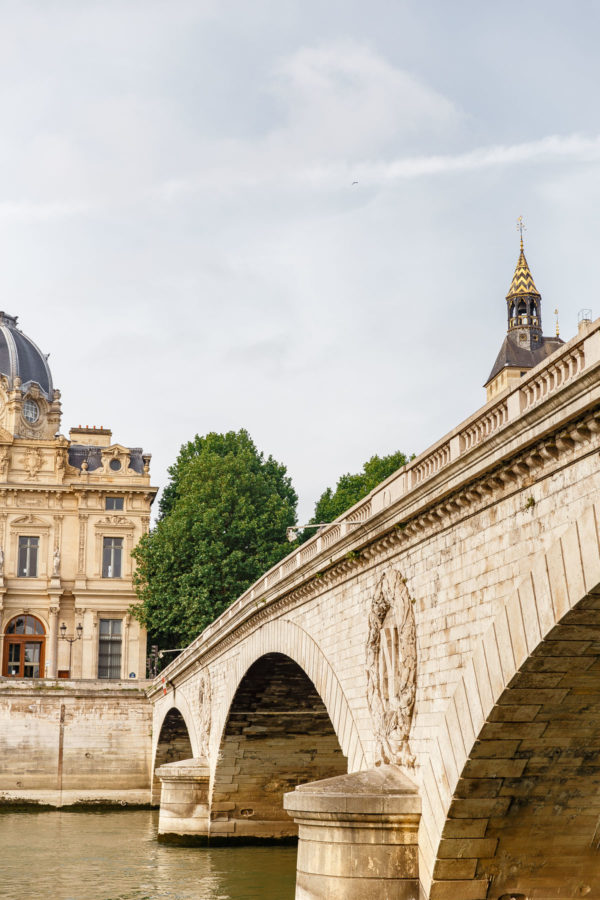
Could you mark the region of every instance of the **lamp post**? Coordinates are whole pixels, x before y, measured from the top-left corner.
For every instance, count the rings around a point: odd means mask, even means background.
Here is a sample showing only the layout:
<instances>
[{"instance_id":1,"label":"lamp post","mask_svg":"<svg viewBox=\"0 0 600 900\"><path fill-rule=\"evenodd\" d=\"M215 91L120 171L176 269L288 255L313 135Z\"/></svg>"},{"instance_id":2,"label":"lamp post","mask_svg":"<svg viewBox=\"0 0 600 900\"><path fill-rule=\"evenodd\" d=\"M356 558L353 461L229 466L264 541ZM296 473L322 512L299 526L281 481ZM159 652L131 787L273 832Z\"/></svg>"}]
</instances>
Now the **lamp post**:
<instances>
[{"instance_id":1,"label":"lamp post","mask_svg":"<svg viewBox=\"0 0 600 900\"><path fill-rule=\"evenodd\" d=\"M298 525L286 527L286 538L291 543L295 542L302 530L309 528L321 529L337 523L355 526L359 526L365 524L361 521L351 521L346 518L339 518L330 523L309 523L305 525Z\"/></svg>"},{"instance_id":2,"label":"lamp post","mask_svg":"<svg viewBox=\"0 0 600 900\"><path fill-rule=\"evenodd\" d=\"M83 628L81 623L78 624L76 630L76 636L72 636L66 637L67 625L63 622L60 627L60 639L68 641L69 645L69 679L71 676L72 654L72 646L75 641L80 640L82 636Z\"/></svg>"}]
</instances>

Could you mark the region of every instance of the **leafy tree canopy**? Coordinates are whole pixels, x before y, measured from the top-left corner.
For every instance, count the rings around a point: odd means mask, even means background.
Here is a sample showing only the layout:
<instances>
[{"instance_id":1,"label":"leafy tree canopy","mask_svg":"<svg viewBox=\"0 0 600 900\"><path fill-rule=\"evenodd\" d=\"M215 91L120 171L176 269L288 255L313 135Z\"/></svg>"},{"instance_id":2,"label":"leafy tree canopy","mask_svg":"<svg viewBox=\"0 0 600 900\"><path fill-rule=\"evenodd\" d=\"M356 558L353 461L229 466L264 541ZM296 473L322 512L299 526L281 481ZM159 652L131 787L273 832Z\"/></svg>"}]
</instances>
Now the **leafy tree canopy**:
<instances>
[{"instance_id":1,"label":"leafy tree canopy","mask_svg":"<svg viewBox=\"0 0 600 900\"><path fill-rule=\"evenodd\" d=\"M176 461L169 469L170 480L160 503L160 518L154 529L140 540L133 554L137 564L134 580L139 602L131 611L148 630L150 641L164 648L182 647L190 642L253 582L290 551L285 529L296 522L297 496L282 464L258 451L246 430L223 434L211 433L183 445Z\"/></svg>"},{"instance_id":2,"label":"leafy tree canopy","mask_svg":"<svg viewBox=\"0 0 600 900\"><path fill-rule=\"evenodd\" d=\"M407 457L401 450L389 455L381 457L377 455L372 456L364 465L361 472L354 474L347 473L340 477L334 490L327 488L316 503L315 510L311 523L324 523L331 522L364 497L382 481L408 462L413 456ZM315 529L306 529L302 534L303 541L315 534Z\"/></svg>"}]
</instances>

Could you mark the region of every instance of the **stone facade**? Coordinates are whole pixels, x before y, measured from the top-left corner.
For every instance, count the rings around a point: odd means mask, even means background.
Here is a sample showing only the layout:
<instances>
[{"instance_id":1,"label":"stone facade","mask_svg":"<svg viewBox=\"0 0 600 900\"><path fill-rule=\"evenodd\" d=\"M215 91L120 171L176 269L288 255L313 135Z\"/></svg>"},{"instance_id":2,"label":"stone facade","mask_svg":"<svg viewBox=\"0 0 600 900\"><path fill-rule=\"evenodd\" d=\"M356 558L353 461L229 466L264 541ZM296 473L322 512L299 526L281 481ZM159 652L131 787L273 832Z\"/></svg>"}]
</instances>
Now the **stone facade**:
<instances>
[{"instance_id":1,"label":"stone facade","mask_svg":"<svg viewBox=\"0 0 600 900\"><path fill-rule=\"evenodd\" d=\"M127 610L134 601L131 550L149 527L151 505L157 489L150 486L150 455L114 442L109 428L73 427L68 439L59 433L61 418L60 392L54 389L45 357L18 328L15 318L0 313L0 653L2 677L21 678L146 679L146 635Z\"/></svg>"},{"instance_id":2,"label":"stone facade","mask_svg":"<svg viewBox=\"0 0 600 900\"><path fill-rule=\"evenodd\" d=\"M154 705L153 754L164 763L163 721L177 722L179 746L211 774L202 816L178 822L178 831L236 837L290 834L280 815L284 795L292 786L342 774L321 771L322 760L342 756L344 773L363 773L392 760L419 794L418 874L398 872L406 899L416 900L415 878L422 898L474 900L507 896L548 897L548 884L569 878L567 897L600 895L600 870L592 853L597 815L600 707L595 678L600 642L595 618L600 587L600 321L596 321L460 426L375 489L371 495L265 575L166 669L150 691ZM326 712L316 728L309 718L295 732L287 726L311 692L299 677L280 679L285 667L305 674ZM288 793L287 805L301 826L310 811L307 802ZM249 743L271 771L254 772L246 759ZM416 811L412 799L405 808L395 800L394 815L411 817ZM520 810L530 835L528 842L516 839ZM275 689L270 707L251 700ZM341 883L326 896L349 896ZM308 887L299 888L298 897L315 897ZM274 753L282 729L289 737ZM295 748L305 764L292 763ZM257 784L265 803L256 804ZM571 777L566 793L559 785Z\"/></svg>"},{"instance_id":3,"label":"stone facade","mask_svg":"<svg viewBox=\"0 0 600 900\"><path fill-rule=\"evenodd\" d=\"M149 706L141 688L146 684L146 633L128 611L134 601L132 548L149 527L151 505L157 489L150 485L150 454L115 442L109 429L84 426L71 429L68 439L60 433L61 415L60 392L54 388L46 356L18 329L16 318L0 313L0 788L4 798L59 802L113 796L122 789L122 798L146 802L150 794L150 745Z\"/></svg>"}]
</instances>

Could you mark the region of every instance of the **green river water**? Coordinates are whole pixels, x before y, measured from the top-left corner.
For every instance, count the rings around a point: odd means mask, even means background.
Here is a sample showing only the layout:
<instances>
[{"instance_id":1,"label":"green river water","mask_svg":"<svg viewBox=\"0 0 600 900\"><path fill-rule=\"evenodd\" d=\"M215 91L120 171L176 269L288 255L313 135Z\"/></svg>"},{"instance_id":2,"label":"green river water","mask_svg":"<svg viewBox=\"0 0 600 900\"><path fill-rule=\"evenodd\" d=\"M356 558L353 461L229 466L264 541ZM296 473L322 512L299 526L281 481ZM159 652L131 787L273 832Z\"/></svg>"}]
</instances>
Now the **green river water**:
<instances>
[{"instance_id":1,"label":"green river water","mask_svg":"<svg viewBox=\"0 0 600 900\"><path fill-rule=\"evenodd\" d=\"M189 848L160 844L156 840L157 813L152 811L84 812L54 811L0 812L0 897L17 900L156 900L294 900L296 849L292 847Z\"/></svg>"}]
</instances>

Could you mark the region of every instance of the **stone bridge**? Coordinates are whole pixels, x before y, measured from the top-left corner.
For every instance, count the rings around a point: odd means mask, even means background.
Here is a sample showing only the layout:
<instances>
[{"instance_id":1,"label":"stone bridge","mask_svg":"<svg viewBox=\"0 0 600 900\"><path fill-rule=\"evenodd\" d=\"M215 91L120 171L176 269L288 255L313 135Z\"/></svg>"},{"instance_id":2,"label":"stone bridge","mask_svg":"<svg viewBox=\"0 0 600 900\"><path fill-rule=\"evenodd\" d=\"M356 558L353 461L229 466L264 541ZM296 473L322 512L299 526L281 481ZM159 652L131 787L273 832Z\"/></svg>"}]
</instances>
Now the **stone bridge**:
<instances>
[{"instance_id":1,"label":"stone bridge","mask_svg":"<svg viewBox=\"0 0 600 900\"><path fill-rule=\"evenodd\" d=\"M155 787L162 781L160 832L225 841L299 836L297 897L478 900L600 897L600 320L596 321L444 438L384 482L366 498L267 573L169 665L153 685Z\"/></svg>"}]
</instances>

